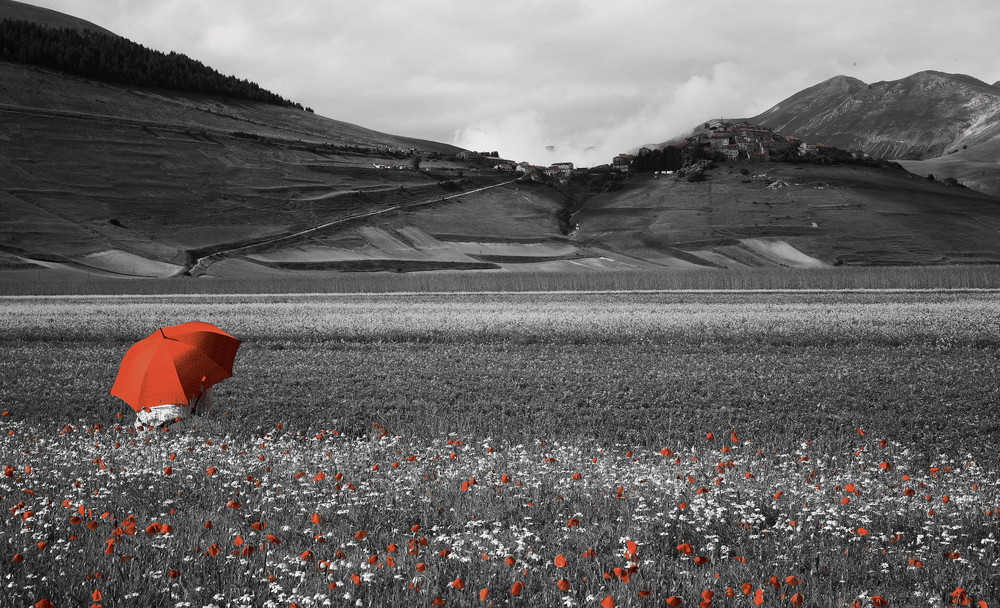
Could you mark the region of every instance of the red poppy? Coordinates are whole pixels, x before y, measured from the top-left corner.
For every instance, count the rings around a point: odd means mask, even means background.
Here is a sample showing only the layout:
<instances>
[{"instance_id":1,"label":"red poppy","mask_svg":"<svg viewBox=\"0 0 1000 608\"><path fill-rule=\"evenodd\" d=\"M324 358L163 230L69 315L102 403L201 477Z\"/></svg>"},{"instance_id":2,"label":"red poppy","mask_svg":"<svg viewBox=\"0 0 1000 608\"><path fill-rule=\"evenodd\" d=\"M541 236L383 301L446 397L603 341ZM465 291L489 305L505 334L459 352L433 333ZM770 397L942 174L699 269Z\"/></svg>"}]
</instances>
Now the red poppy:
<instances>
[{"instance_id":1,"label":"red poppy","mask_svg":"<svg viewBox=\"0 0 1000 608\"><path fill-rule=\"evenodd\" d=\"M601 608L617 608L617 603L611 595L607 595L601 602Z\"/></svg>"},{"instance_id":2,"label":"red poppy","mask_svg":"<svg viewBox=\"0 0 1000 608\"><path fill-rule=\"evenodd\" d=\"M666 599L666 605L672 608L676 608L682 605L684 601L680 597L676 596L671 596Z\"/></svg>"},{"instance_id":3,"label":"red poppy","mask_svg":"<svg viewBox=\"0 0 1000 608\"><path fill-rule=\"evenodd\" d=\"M803 604L804 598L801 593L795 593L788 599L792 604L797 607L801 606Z\"/></svg>"},{"instance_id":4,"label":"red poppy","mask_svg":"<svg viewBox=\"0 0 1000 608\"><path fill-rule=\"evenodd\" d=\"M559 589L563 591L569 591L570 587L570 581L564 578L558 580L556 584Z\"/></svg>"},{"instance_id":5,"label":"red poppy","mask_svg":"<svg viewBox=\"0 0 1000 608\"><path fill-rule=\"evenodd\" d=\"M512 584L510 592L512 596L520 596L523 591L524 587L523 583L519 581L516 581Z\"/></svg>"}]
</instances>

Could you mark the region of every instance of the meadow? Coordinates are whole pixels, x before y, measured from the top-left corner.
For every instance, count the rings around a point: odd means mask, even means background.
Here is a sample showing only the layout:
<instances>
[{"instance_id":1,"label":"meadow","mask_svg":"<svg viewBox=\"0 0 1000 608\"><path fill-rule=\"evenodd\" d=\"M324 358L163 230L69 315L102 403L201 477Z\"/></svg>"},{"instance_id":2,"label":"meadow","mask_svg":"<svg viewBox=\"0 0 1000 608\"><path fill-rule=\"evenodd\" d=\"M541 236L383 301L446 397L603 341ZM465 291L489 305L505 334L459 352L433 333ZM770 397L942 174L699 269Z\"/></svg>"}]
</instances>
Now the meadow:
<instances>
[{"instance_id":1,"label":"meadow","mask_svg":"<svg viewBox=\"0 0 1000 608\"><path fill-rule=\"evenodd\" d=\"M415 294L13 298L0 299L0 606L341 606L895 606L1000 605L1000 459L1000 299L991 291L896 292ZM159 429L133 429L131 408L107 394L126 348L158 327L190 320L210 321L243 340L233 377L219 385L214 415Z\"/></svg>"}]
</instances>

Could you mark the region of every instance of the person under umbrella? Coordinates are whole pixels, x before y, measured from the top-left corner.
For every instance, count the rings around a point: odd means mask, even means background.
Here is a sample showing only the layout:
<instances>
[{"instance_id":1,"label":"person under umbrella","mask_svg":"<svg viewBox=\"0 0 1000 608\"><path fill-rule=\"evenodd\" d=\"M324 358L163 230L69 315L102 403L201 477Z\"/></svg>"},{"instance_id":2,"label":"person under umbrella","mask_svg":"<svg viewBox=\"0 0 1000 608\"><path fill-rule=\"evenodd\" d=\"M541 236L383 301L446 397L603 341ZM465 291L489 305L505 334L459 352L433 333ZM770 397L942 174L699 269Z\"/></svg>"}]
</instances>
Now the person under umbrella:
<instances>
[{"instance_id":1,"label":"person under umbrella","mask_svg":"<svg viewBox=\"0 0 1000 608\"><path fill-rule=\"evenodd\" d=\"M132 346L123 357L111 394L125 400L137 413L137 425L162 425L193 415L206 415L213 406L212 387L220 381L231 376L234 359L241 341L212 324L201 322L190 322L179 325L164 327Z\"/></svg>"}]
</instances>

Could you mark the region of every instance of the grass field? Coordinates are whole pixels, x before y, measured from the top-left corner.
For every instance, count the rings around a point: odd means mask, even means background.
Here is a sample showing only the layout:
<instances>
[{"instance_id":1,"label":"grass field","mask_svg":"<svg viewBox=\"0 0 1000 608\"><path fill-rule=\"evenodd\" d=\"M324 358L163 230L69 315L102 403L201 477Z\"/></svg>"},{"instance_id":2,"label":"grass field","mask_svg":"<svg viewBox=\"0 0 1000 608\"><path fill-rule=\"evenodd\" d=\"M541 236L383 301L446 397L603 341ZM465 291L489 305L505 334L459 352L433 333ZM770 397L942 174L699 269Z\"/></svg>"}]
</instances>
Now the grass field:
<instances>
[{"instance_id":1,"label":"grass field","mask_svg":"<svg viewBox=\"0 0 1000 608\"><path fill-rule=\"evenodd\" d=\"M17 278L4 278L0 272L0 295L120 295L223 294L354 293L533 291L742 290L915 290L1000 289L1000 265L955 265L951 266L796 268L682 271L644 271L502 272L335 272L315 273L283 271L283 275L235 279L133 279L82 277L78 280L46 279L45 272L19 271Z\"/></svg>"},{"instance_id":2,"label":"grass field","mask_svg":"<svg viewBox=\"0 0 1000 608\"><path fill-rule=\"evenodd\" d=\"M999 605L1000 419L996 406L1000 392L1000 303L993 293L931 293L330 295L0 299L0 467L0 583L13 607L45 599L63 605L269 606L392 605L654 606L658 605L881 606ZM131 410L107 393L126 348L158 327L195 319L212 322L244 340L233 377L220 385L214 417L178 423L168 431L131 431Z\"/></svg>"}]
</instances>

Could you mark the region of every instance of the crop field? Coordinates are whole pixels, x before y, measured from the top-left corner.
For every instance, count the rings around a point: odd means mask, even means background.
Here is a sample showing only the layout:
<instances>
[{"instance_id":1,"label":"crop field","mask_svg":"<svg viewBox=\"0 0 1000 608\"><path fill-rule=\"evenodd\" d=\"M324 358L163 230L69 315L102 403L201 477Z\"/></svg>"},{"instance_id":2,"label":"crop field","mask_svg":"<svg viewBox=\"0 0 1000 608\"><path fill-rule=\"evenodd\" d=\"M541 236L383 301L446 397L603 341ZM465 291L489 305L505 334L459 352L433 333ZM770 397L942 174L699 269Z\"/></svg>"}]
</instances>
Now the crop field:
<instances>
[{"instance_id":1,"label":"crop field","mask_svg":"<svg viewBox=\"0 0 1000 608\"><path fill-rule=\"evenodd\" d=\"M56 297L0 298L0 606L9 606L602 606L1000 606L1000 299L994 291L877 293L591 293ZM192 320L210 321L242 340L233 377L217 386L215 412L161 429L135 429L132 409L108 393L124 351L158 327Z\"/></svg>"}]
</instances>

